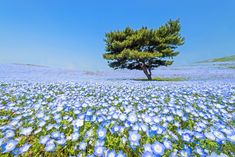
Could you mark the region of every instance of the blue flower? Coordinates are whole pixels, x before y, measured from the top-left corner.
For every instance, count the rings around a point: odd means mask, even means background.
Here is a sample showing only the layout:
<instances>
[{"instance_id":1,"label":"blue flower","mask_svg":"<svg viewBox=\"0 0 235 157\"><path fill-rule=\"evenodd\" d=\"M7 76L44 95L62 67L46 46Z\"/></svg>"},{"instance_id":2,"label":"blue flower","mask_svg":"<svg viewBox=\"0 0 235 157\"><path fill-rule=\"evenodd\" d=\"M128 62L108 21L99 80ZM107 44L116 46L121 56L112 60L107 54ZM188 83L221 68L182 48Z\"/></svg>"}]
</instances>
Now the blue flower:
<instances>
[{"instance_id":1,"label":"blue flower","mask_svg":"<svg viewBox=\"0 0 235 157\"><path fill-rule=\"evenodd\" d=\"M15 149L17 144L19 143L15 140L9 140L9 141L5 143L1 146L2 150L2 153L6 153L11 151Z\"/></svg>"},{"instance_id":2,"label":"blue flower","mask_svg":"<svg viewBox=\"0 0 235 157\"><path fill-rule=\"evenodd\" d=\"M29 149L32 145L30 144L26 144L28 143L25 144L21 147L19 149L19 154L21 154L28 151Z\"/></svg>"},{"instance_id":3,"label":"blue flower","mask_svg":"<svg viewBox=\"0 0 235 157\"><path fill-rule=\"evenodd\" d=\"M98 156L103 156L104 154L104 147L100 146L96 146L94 149L94 154Z\"/></svg>"},{"instance_id":4,"label":"blue flower","mask_svg":"<svg viewBox=\"0 0 235 157\"><path fill-rule=\"evenodd\" d=\"M66 142L66 139L65 138L61 138L61 139L56 140L56 143L61 145L64 146Z\"/></svg>"},{"instance_id":5,"label":"blue flower","mask_svg":"<svg viewBox=\"0 0 235 157\"><path fill-rule=\"evenodd\" d=\"M163 134L163 133L166 129L166 128L162 126L158 126L157 129L157 134Z\"/></svg>"},{"instance_id":6,"label":"blue flower","mask_svg":"<svg viewBox=\"0 0 235 157\"><path fill-rule=\"evenodd\" d=\"M204 135L209 139L214 141L216 138L212 132L206 132Z\"/></svg>"},{"instance_id":7,"label":"blue flower","mask_svg":"<svg viewBox=\"0 0 235 157\"><path fill-rule=\"evenodd\" d=\"M116 153L114 150L110 150L106 152L108 153L107 154L106 157L116 157L117 154Z\"/></svg>"},{"instance_id":8,"label":"blue flower","mask_svg":"<svg viewBox=\"0 0 235 157\"><path fill-rule=\"evenodd\" d=\"M31 128L33 127L29 127L27 128L22 128L20 134L22 134L26 136L30 135L33 129Z\"/></svg>"},{"instance_id":9,"label":"blue flower","mask_svg":"<svg viewBox=\"0 0 235 157\"><path fill-rule=\"evenodd\" d=\"M96 142L96 146L103 146L105 142L104 140L97 140Z\"/></svg>"},{"instance_id":10,"label":"blue flower","mask_svg":"<svg viewBox=\"0 0 235 157\"><path fill-rule=\"evenodd\" d=\"M222 141L226 139L225 138L224 134L220 131L213 131L213 133L217 139L218 141Z\"/></svg>"},{"instance_id":11,"label":"blue flower","mask_svg":"<svg viewBox=\"0 0 235 157\"><path fill-rule=\"evenodd\" d=\"M120 113L119 118L121 121L125 121L127 117L125 114L121 114Z\"/></svg>"},{"instance_id":12,"label":"blue flower","mask_svg":"<svg viewBox=\"0 0 235 157\"><path fill-rule=\"evenodd\" d=\"M137 131L129 131L129 138L128 138L130 142L137 143L138 143L141 137L138 133Z\"/></svg>"},{"instance_id":13,"label":"blue flower","mask_svg":"<svg viewBox=\"0 0 235 157\"><path fill-rule=\"evenodd\" d=\"M41 136L40 138L40 142L41 144L45 144L50 140L50 136L48 135L44 136Z\"/></svg>"},{"instance_id":14,"label":"blue flower","mask_svg":"<svg viewBox=\"0 0 235 157\"><path fill-rule=\"evenodd\" d=\"M0 138L0 147L2 145L5 139L6 138Z\"/></svg>"},{"instance_id":15,"label":"blue flower","mask_svg":"<svg viewBox=\"0 0 235 157\"><path fill-rule=\"evenodd\" d=\"M15 132L12 130L7 130L4 135L5 138L11 138L15 136Z\"/></svg>"},{"instance_id":16,"label":"blue flower","mask_svg":"<svg viewBox=\"0 0 235 157\"><path fill-rule=\"evenodd\" d=\"M194 151L196 153L203 157L205 157L207 154L206 153L202 148L196 147Z\"/></svg>"},{"instance_id":17,"label":"blue flower","mask_svg":"<svg viewBox=\"0 0 235 157\"><path fill-rule=\"evenodd\" d=\"M45 151L50 152L56 151L55 150L56 146L53 141L50 141L46 143L45 147Z\"/></svg>"},{"instance_id":18,"label":"blue flower","mask_svg":"<svg viewBox=\"0 0 235 157\"><path fill-rule=\"evenodd\" d=\"M104 139L106 135L106 129L104 128L99 128L97 131L98 138L100 139Z\"/></svg>"},{"instance_id":19,"label":"blue flower","mask_svg":"<svg viewBox=\"0 0 235 157\"><path fill-rule=\"evenodd\" d=\"M152 145L152 149L154 153L154 154L159 155L163 155L165 150L165 146L162 144L156 141L156 143L155 141Z\"/></svg>"},{"instance_id":20,"label":"blue flower","mask_svg":"<svg viewBox=\"0 0 235 157\"><path fill-rule=\"evenodd\" d=\"M142 157L156 157L153 153L146 151L142 154Z\"/></svg>"},{"instance_id":21,"label":"blue flower","mask_svg":"<svg viewBox=\"0 0 235 157\"><path fill-rule=\"evenodd\" d=\"M120 129L121 127L116 125L114 126L113 126L111 130L112 132L113 133L117 133Z\"/></svg>"},{"instance_id":22,"label":"blue flower","mask_svg":"<svg viewBox=\"0 0 235 157\"><path fill-rule=\"evenodd\" d=\"M204 139L205 138L204 134L196 131L195 133L194 131L194 136L199 139Z\"/></svg>"},{"instance_id":23,"label":"blue flower","mask_svg":"<svg viewBox=\"0 0 235 157\"><path fill-rule=\"evenodd\" d=\"M163 143L166 148L167 149L171 150L172 148L172 143L169 141L165 140Z\"/></svg>"},{"instance_id":24,"label":"blue flower","mask_svg":"<svg viewBox=\"0 0 235 157\"><path fill-rule=\"evenodd\" d=\"M117 155L117 157L126 157L126 155L122 152L124 151L119 151Z\"/></svg>"},{"instance_id":25,"label":"blue flower","mask_svg":"<svg viewBox=\"0 0 235 157\"><path fill-rule=\"evenodd\" d=\"M235 143L235 131L234 131L227 136L229 137L227 137L229 141L231 141L234 145Z\"/></svg>"},{"instance_id":26,"label":"blue flower","mask_svg":"<svg viewBox=\"0 0 235 157\"><path fill-rule=\"evenodd\" d=\"M192 137L189 135L191 134L185 133L182 135L182 140L187 142L191 142L192 141Z\"/></svg>"},{"instance_id":27,"label":"blue flower","mask_svg":"<svg viewBox=\"0 0 235 157\"><path fill-rule=\"evenodd\" d=\"M72 141L77 141L79 137L79 133L77 132L73 132L75 133L71 134L71 137Z\"/></svg>"},{"instance_id":28,"label":"blue flower","mask_svg":"<svg viewBox=\"0 0 235 157\"><path fill-rule=\"evenodd\" d=\"M84 142L80 142L79 145L79 149L82 150L86 150L87 145L88 144Z\"/></svg>"},{"instance_id":29,"label":"blue flower","mask_svg":"<svg viewBox=\"0 0 235 157\"><path fill-rule=\"evenodd\" d=\"M152 145L150 144L145 144L144 146L143 144L144 150L145 152L149 152L152 153Z\"/></svg>"},{"instance_id":30,"label":"blue flower","mask_svg":"<svg viewBox=\"0 0 235 157\"><path fill-rule=\"evenodd\" d=\"M130 113L128 117L128 121L132 123L138 122L137 121L137 117L135 113Z\"/></svg>"},{"instance_id":31,"label":"blue flower","mask_svg":"<svg viewBox=\"0 0 235 157\"><path fill-rule=\"evenodd\" d=\"M191 154L188 150L181 150L180 153L181 156L184 157L190 157L190 153Z\"/></svg>"},{"instance_id":32,"label":"blue flower","mask_svg":"<svg viewBox=\"0 0 235 157\"><path fill-rule=\"evenodd\" d=\"M60 138L60 132L58 131L56 132L52 132L51 135L52 138L56 139Z\"/></svg>"}]
</instances>

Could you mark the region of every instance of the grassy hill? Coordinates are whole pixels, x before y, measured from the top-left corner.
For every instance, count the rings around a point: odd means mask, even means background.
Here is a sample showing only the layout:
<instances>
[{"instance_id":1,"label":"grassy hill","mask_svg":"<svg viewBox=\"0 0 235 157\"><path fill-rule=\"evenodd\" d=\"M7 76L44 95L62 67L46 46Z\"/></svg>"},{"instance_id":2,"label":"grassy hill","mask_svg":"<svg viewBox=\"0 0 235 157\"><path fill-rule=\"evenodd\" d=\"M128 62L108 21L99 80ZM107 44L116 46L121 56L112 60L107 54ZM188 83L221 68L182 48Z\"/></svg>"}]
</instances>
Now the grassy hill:
<instances>
[{"instance_id":1,"label":"grassy hill","mask_svg":"<svg viewBox=\"0 0 235 157\"><path fill-rule=\"evenodd\" d=\"M209 60L199 62L199 63L203 63L214 62L228 62L235 61L235 55L231 55L233 56L229 56L220 58L209 59Z\"/></svg>"}]
</instances>

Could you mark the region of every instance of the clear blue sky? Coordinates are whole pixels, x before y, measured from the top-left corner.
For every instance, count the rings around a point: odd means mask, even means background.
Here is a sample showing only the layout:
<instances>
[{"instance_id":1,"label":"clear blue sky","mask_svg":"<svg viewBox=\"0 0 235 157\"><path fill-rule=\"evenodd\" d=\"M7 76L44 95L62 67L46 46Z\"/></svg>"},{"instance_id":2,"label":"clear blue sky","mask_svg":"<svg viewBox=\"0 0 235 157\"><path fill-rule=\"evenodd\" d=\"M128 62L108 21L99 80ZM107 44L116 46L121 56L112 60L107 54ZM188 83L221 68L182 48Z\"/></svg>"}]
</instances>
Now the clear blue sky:
<instances>
[{"instance_id":1,"label":"clear blue sky","mask_svg":"<svg viewBox=\"0 0 235 157\"><path fill-rule=\"evenodd\" d=\"M145 26L152 28L158 27L170 19L180 18L182 25L182 34L186 40L185 45L178 49L182 52L175 59L175 65L191 63L195 61L235 54L235 0L152 0L120 0L116 1L108 0L62 0L42 0L38 1L30 0L0 0L0 63L24 63L45 65L83 70L97 70L108 69L106 62L102 58L105 44L103 40L105 32L113 30L122 29L128 26L132 27L136 29Z\"/></svg>"}]
</instances>

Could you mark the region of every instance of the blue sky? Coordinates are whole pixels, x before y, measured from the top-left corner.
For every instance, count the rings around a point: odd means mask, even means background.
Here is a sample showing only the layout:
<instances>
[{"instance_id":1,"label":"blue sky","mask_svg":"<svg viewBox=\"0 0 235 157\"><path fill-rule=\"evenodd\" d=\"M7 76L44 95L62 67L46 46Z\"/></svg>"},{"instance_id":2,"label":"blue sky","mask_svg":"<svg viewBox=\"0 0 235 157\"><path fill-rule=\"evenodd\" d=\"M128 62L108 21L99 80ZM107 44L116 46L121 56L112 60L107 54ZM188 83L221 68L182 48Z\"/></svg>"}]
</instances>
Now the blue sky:
<instances>
[{"instance_id":1,"label":"blue sky","mask_svg":"<svg viewBox=\"0 0 235 157\"><path fill-rule=\"evenodd\" d=\"M82 70L100 70L109 69L106 63L102 58L104 51L105 44L103 40L105 32L122 29L128 26L138 29L143 26L151 28L156 28L168 21L170 19L180 18L182 25L182 34L186 40L185 45L178 49L181 53L175 59L175 65L186 64L205 59L216 57L220 57L235 54L235 8L235 0L196 0L192 1L186 0L120 0L116 1L106 0L85 0L81 1L63 0L42 0L38 1L26 0L22 1L18 0L0 0L0 63L22 63L46 65L54 67L59 67Z\"/></svg>"}]
</instances>

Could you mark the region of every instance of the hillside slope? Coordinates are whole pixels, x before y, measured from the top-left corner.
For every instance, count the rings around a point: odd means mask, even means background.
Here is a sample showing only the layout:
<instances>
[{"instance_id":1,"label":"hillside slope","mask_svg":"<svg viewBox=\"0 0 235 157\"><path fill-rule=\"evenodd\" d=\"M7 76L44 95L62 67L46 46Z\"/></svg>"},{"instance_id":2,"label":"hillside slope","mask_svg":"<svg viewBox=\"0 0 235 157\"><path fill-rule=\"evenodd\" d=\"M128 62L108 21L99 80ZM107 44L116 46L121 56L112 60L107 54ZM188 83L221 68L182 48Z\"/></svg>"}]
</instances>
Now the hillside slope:
<instances>
[{"instance_id":1,"label":"hillside slope","mask_svg":"<svg viewBox=\"0 0 235 157\"><path fill-rule=\"evenodd\" d=\"M230 56L218 58L215 58L203 61L198 62L200 63L204 63L213 62L231 62L235 61L235 55Z\"/></svg>"}]
</instances>

